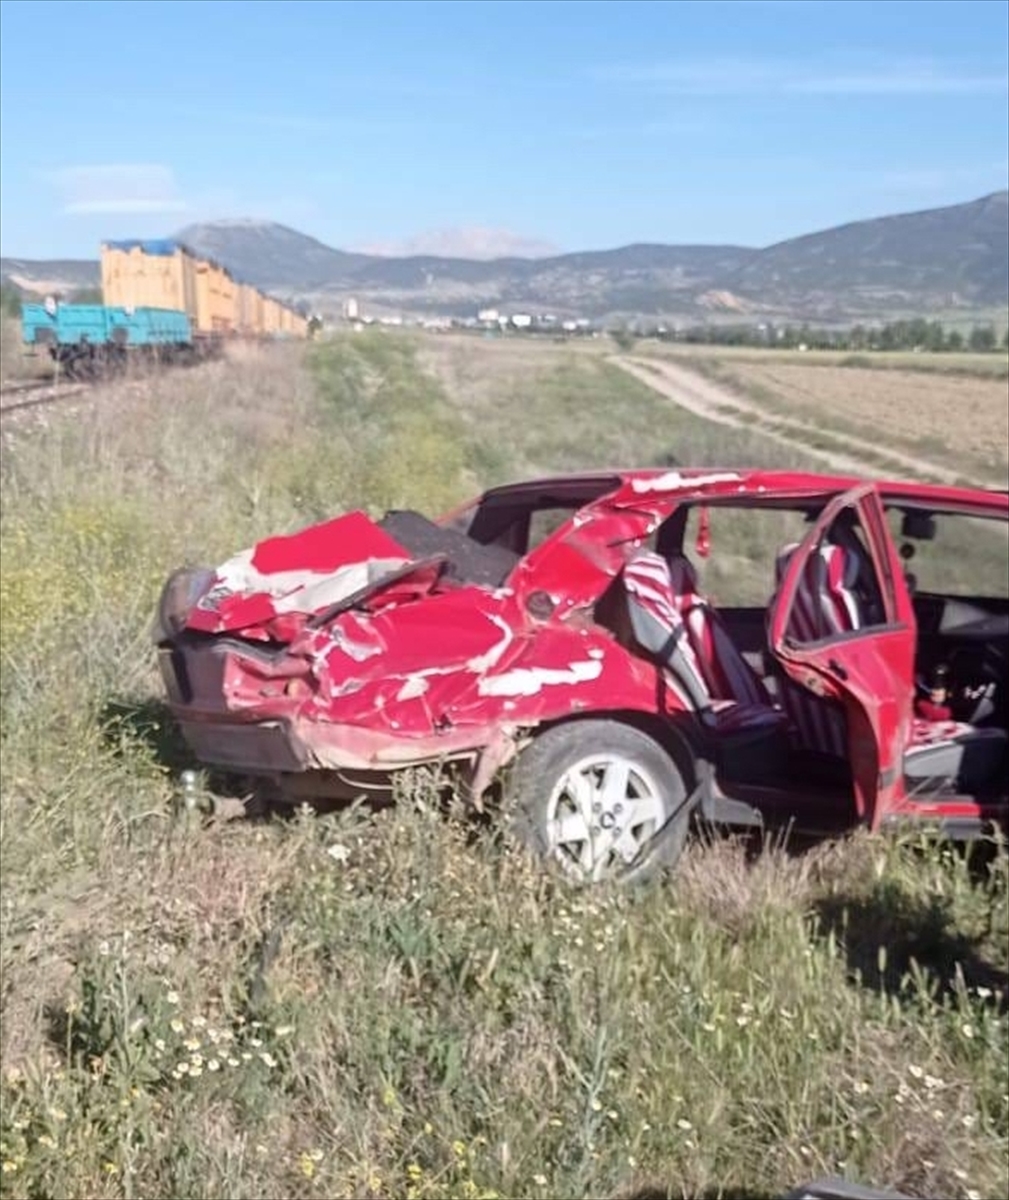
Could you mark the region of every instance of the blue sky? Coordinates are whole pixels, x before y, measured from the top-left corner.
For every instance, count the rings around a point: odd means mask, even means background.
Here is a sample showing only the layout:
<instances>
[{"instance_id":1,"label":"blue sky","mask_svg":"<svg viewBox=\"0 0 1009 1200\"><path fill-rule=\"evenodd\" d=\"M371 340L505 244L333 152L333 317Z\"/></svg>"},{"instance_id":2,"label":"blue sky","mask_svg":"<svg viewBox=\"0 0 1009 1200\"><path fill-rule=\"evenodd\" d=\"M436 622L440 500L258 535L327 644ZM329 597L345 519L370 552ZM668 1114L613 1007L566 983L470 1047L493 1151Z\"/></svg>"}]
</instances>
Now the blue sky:
<instances>
[{"instance_id":1,"label":"blue sky","mask_svg":"<svg viewBox=\"0 0 1009 1200\"><path fill-rule=\"evenodd\" d=\"M248 217L281 221L340 248L506 248L530 241L573 251L647 241L762 245L851 220L960 202L1006 187L1009 170L1009 5L1003 2L713 2L407 2L76 2L4 0L0 9L0 248L4 255L95 257L101 238L164 235L194 220Z\"/></svg>"}]
</instances>

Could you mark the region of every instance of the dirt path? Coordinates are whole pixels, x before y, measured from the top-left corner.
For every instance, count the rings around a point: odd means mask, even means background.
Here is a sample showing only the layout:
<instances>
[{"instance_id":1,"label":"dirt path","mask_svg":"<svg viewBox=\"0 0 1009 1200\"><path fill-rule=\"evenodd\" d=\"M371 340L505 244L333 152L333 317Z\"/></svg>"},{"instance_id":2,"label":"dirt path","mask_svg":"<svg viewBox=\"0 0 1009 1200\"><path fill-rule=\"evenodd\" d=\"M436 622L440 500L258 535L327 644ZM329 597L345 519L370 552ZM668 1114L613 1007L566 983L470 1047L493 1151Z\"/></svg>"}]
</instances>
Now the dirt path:
<instances>
[{"instance_id":1,"label":"dirt path","mask_svg":"<svg viewBox=\"0 0 1009 1200\"><path fill-rule=\"evenodd\" d=\"M611 356L607 359L686 410L713 422L736 428L753 430L773 440L819 458L832 469L843 473L861 475L893 470L941 483L955 483L962 475L932 462L888 448L882 451L878 445L849 434L829 431L829 439L843 448L840 452L815 445L824 437L824 430L803 421L769 412L750 399L728 390L677 363L624 356Z\"/></svg>"}]
</instances>

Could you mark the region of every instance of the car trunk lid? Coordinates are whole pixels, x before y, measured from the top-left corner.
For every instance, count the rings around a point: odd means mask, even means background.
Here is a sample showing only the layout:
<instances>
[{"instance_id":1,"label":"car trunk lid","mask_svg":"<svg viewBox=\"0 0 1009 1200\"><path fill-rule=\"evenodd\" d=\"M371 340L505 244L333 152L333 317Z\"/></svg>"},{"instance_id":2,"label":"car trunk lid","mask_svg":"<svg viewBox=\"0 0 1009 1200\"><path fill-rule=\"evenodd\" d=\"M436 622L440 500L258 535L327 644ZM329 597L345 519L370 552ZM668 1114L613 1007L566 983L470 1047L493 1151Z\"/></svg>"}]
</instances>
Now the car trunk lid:
<instances>
[{"instance_id":1,"label":"car trunk lid","mask_svg":"<svg viewBox=\"0 0 1009 1200\"><path fill-rule=\"evenodd\" d=\"M214 581L187 616L186 629L207 634L229 633L256 640L290 643L308 623L332 616L351 604L373 601L380 593L384 603L394 603L428 593L437 579L444 559L438 556L420 560L362 512L356 511L288 535L269 538L236 555L217 568Z\"/></svg>"}]
</instances>

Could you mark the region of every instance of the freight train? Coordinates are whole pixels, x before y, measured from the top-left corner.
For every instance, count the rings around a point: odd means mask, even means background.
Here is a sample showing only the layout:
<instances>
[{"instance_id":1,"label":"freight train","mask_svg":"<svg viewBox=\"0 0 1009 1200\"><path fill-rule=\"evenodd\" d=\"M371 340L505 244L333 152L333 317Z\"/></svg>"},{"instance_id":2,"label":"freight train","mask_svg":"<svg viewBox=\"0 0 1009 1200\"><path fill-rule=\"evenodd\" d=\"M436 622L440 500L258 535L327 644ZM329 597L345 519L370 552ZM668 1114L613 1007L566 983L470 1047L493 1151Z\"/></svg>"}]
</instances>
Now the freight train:
<instances>
[{"instance_id":1,"label":"freight train","mask_svg":"<svg viewBox=\"0 0 1009 1200\"><path fill-rule=\"evenodd\" d=\"M137 359L185 361L214 355L231 339L307 338L312 330L304 314L246 283L236 280L226 268L173 240L132 240L103 242L101 249L102 305L62 304L55 300L22 306L22 339L29 347L44 348L69 375L92 375Z\"/></svg>"}]
</instances>

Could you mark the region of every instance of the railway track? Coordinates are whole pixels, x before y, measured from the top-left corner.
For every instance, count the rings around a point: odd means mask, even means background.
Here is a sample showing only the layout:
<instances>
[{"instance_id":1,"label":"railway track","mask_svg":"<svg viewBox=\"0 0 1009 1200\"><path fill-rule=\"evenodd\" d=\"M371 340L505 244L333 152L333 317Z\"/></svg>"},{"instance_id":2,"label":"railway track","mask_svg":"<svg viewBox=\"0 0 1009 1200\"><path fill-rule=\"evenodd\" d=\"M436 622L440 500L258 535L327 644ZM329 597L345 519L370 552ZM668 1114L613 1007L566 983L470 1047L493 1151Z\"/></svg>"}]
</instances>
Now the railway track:
<instances>
[{"instance_id":1,"label":"railway track","mask_svg":"<svg viewBox=\"0 0 1009 1200\"><path fill-rule=\"evenodd\" d=\"M52 380L31 380L0 384L0 416L15 411L54 404L78 395L88 390L88 385L80 382L66 383L58 383Z\"/></svg>"}]
</instances>

